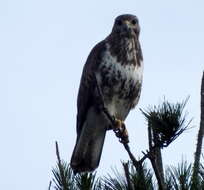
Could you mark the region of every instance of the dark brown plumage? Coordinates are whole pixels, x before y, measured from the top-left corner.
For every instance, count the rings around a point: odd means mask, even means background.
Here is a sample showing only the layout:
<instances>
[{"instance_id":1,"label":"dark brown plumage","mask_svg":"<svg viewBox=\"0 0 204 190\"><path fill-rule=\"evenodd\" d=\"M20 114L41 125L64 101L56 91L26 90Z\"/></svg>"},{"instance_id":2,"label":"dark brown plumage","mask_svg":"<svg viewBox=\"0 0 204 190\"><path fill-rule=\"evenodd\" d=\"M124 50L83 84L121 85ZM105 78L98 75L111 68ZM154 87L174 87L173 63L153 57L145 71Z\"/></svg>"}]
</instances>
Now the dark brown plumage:
<instances>
[{"instance_id":1,"label":"dark brown plumage","mask_svg":"<svg viewBox=\"0 0 204 190\"><path fill-rule=\"evenodd\" d=\"M139 41L139 37L140 29L137 17L133 15L121 15L116 18L111 34L107 38L96 45L92 50L87 60L83 70L78 96L77 105L78 112L77 113L77 138L76 143L71 160L71 166L75 172L93 171L99 164L106 132L110 125L109 121L101 110L99 109L96 85L94 81L95 75L99 84L103 94L105 105L110 114L120 120L124 121L130 111L138 102L140 96L142 80L143 66L142 59L143 61L142 53Z\"/></svg>"}]
</instances>

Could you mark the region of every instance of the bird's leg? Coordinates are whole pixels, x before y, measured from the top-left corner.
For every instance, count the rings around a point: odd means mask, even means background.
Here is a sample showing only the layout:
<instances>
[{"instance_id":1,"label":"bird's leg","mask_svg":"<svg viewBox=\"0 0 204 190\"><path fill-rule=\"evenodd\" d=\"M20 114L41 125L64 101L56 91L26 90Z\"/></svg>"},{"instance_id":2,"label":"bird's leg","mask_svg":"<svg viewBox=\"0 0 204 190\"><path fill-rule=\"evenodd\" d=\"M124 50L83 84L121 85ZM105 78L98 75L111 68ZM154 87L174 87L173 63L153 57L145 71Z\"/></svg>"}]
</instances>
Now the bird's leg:
<instances>
[{"instance_id":1,"label":"bird's leg","mask_svg":"<svg viewBox=\"0 0 204 190\"><path fill-rule=\"evenodd\" d=\"M120 120L115 118L114 120L114 124L115 123L113 127L114 127L113 130L121 143L128 143L129 141L128 131L127 130L125 125L123 121Z\"/></svg>"}]
</instances>

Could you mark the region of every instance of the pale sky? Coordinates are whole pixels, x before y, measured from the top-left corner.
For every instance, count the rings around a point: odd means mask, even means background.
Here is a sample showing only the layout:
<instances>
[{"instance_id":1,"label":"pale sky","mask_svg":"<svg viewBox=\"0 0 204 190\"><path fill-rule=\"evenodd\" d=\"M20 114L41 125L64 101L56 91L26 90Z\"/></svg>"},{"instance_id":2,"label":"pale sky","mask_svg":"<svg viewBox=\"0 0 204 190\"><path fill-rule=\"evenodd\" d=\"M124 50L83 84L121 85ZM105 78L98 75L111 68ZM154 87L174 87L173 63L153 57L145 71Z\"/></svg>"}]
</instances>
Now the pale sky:
<instances>
[{"instance_id":1,"label":"pale sky","mask_svg":"<svg viewBox=\"0 0 204 190\"><path fill-rule=\"evenodd\" d=\"M195 148L197 131L199 126L200 83L204 64L204 10L204 2L200 0L165 0L157 0L153 1L141 0L113 1L105 0L101 1L41 0L6 0L0 2L0 111L0 125L1 129L0 136L0 189L9 190L26 190L47 189L51 176L51 170L56 161L54 141L58 141L62 158L69 161L75 142L76 134L75 130L76 120L76 100L82 68L91 49L96 43L102 40L110 33L115 17L121 14L128 13L137 15L140 21L141 31L140 39L144 57L144 80L141 98L137 107L128 116L126 123L130 136L130 145L136 157L142 156L141 151L147 149L147 127L143 116L138 108L145 108L149 105L159 104L164 96L171 102L183 101L190 94L190 99L186 107L189 113L189 118L194 117L192 124L194 128L186 132L169 147L163 151L164 163L177 165L182 156L189 161L192 161ZM98 172L102 175L111 171L109 167L120 166L120 161L129 159L127 154L111 130L107 135Z\"/></svg>"}]
</instances>

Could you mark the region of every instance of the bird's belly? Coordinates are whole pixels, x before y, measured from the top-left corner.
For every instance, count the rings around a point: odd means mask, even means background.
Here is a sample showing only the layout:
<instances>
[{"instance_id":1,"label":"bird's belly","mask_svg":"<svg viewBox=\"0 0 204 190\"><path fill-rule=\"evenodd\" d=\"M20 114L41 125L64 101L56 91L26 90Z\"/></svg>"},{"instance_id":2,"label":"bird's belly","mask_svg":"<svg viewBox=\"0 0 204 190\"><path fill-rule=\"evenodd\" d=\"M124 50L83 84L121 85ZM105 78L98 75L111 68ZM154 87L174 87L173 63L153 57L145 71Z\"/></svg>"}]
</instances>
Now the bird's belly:
<instances>
[{"instance_id":1,"label":"bird's belly","mask_svg":"<svg viewBox=\"0 0 204 190\"><path fill-rule=\"evenodd\" d=\"M130 107L124 99L120 99L116 96L114 96L111 101L107 101L106 100L105 105L111 115L116 117L116 118L121 120L125 120L125 119L127 116L130 110Z\"/></svg>"},{"instance_id":2,"label":"bird's belly","mask_svg":"<svg viewBox=\"0 0 204 190\"><path fill-rule=\"evenodd\" d=\"M99 80L101 88L104 98L104 103L110 114L121 120L125 120L131 108L133 108L137 103L139 99L141 87L142 79L142 71L140 67L139 68L132 65L122 66L118 63L116 64L112 64L111 67L103 67L100 72L99 76Z\"/></svg>"},{"instance_id":3,"label":"bird's belly","mask_svg":"<svg viewBox=\"0 0 204 190\"><path fill-rule=\"evenodd\" d=\"M124 82L120 83L119 81L117 85L109 86L104 87L102 91L104 98L104 102L106 107L111 115L112 115L119 119L124 120L127 116L131 108L134 107L137 102L138 102L140 93L140 89L137 89L137 87L136 82L134 85L133 83L129 84L128 83L129 82ZM122 84L122 83L126 83L124 84L126 85Z\"/></svg>"}]
</instances>

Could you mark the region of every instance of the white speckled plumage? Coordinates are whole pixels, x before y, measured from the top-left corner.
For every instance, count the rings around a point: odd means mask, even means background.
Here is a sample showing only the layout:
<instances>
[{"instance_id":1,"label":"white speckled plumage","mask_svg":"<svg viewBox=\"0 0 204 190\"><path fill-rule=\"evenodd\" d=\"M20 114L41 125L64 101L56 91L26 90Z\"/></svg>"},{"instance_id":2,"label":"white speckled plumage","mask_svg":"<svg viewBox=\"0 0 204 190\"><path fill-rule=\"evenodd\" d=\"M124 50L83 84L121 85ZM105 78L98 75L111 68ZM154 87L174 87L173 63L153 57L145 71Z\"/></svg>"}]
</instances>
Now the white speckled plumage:
<instances>
[{"instance_id":1,"label":"white speckled plumage","mask_svg":"<svg viewBox=\"0 0 204 190\"><path fill-rule=\"evenodd\" d=\"M119 82L111 87L111 91L113 91L115 95L111 98L110 102L110 97L106 97L106 95L110 89L109 87L104 88L104 93L103 91L104 96L105 104L110 114L121 120L125 120L130 110L130 105L127 104L127 100L119 97L118 92L123 91L127 91L129 88L129 81L132 81L133 84L142 83L143 73L143 63L141 59L140 64L141 65L126 64L128 65L121 65L121 63L117 61L117 57L114 57L110 52L109 48L110 48L109 44L105 44L107 48L104 54L102 62L99 68L99 72L96 74L99 84L102 84L102 79L100 69L101 69L105 66L106 68L110 68L106 75L107 75L108 79L112 77L113 73L118 73L118 71L121 75L121 80L118 79L116 74L116 80L119 81ZM121 84L120 82L125 80L126 81L122 90L121 88ZM135 103L134 101L135 106L137 104L139 100L139 96L135 98ZM127 47L132 48L132 44ZM135 53L134 51L133 54Z\"/></svg>"}]
</instances>

